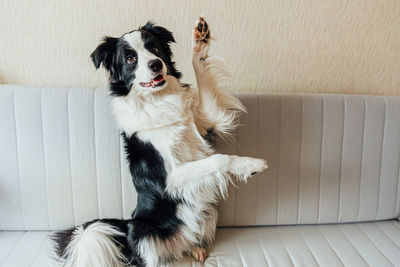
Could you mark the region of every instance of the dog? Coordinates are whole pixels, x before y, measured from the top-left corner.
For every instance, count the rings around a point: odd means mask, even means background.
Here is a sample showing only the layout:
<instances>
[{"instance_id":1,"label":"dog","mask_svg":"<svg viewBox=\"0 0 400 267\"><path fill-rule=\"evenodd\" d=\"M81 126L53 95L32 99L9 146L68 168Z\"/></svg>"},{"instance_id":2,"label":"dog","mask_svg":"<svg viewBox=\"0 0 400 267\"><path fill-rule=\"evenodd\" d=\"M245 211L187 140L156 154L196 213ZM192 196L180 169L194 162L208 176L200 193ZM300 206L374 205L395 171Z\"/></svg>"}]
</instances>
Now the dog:
<instances>
[{"instance_id":1,"label":"dog","mask_svg":"<svg viewBox=\"0 0 400 267\"><path fill-rule=\"evenodd\" d=\"M90 56L97 70L102 65L109 74L110 91L113 98L111 102L113 113L124 140L126 156L134 185L138 194L137 206L129 220L112 219L98 219L68 230L55 233L53 238L59 263L64 266L157 266L181 259L185 255L190 254L197 260L204 262L206 255L206 247L213 243L216 229L217 215L216 203L220 197L225 197L231 174L243 181L267 168L265 160L233 155L216 154L210 142L210 137L217 135L227 138L238 125L238 116L245 110L239 100L225 91L226 77L226 70L221 58L208 56L211 38L209 26L201 16L196 23L192 35L193 51L192 62L197 82L197 90L180 82L181 73L176 69L169 44L175 41L171 32L150 22L136 30L127 33L118 38L106 37Z\"/></svg>"}]
</instances>

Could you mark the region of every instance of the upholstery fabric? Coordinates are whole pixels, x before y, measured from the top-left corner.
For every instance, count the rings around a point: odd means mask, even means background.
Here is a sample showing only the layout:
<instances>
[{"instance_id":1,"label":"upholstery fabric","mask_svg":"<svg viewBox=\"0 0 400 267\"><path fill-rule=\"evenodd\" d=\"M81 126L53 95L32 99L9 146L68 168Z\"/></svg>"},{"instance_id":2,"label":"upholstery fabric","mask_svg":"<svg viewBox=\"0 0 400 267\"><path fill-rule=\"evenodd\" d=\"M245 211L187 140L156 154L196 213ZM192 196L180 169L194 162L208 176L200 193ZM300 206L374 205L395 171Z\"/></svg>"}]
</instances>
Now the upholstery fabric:
<instances>
[{"instance_id":1,"label":"upholstery fabric","mask_svg":"<svg viewBox=\"0 0 400 267\"><path fill-rule=\"evenodd\" d=\"M400 97L336 95L282 95L242 93L238 96L248 109L248 114L242 117L241 125L236 134L237 145L228 145L219 141L218 147L222 152L261 157L268 160L269 169L236 188L231 186L229 198L220 205L220 226L240 226L352 222L391 219L400 216L399 179L400 149ZM115 127L109 107L110 98L106 89L68 88L47 88L0 85L0 215L0 230L49 230L62 229L96 218L128 218L136 205L136 196L126 164L119 134Z\"/></svg>"},{"instance_id":2,"label":"upholstery fabric","mask_svg":"<svg viewBox=\"0 0 400 267\"><path fill-rule=\"evenodd\" d=\"M329 267L338 266L398 266L400 261L400 223L396 221L334 225L281 226L261 227L231 228L218 229L214 247L209 249L210 253L204 266L187 257L183 260L170 266L182 267L203 266L233 267L294 266L325 266ZM37 267L52 266L49 263L51 243L49 239L49 232L23 231L5 231L0 233L0 267L23 267L28 266Z\"/></svg>"}]
</instances>

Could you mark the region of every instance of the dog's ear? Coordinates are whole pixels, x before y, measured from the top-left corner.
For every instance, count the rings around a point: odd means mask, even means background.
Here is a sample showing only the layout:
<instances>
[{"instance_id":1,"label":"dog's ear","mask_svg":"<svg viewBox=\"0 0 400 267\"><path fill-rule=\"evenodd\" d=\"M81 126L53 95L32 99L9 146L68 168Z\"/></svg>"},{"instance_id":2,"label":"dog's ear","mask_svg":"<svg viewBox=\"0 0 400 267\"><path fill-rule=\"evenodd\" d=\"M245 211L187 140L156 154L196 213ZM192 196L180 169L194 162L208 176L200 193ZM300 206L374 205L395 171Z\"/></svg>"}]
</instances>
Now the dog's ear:
<instances>
[{"instance_id":1,"label":"dog's ear","mask_svg":"<svg viewBox=\"0 0 400 267\"><path fill-rule=\"evenodd\" d=\"M104 37L104 38L101 44L92 52L90 56L96 69L98 69L100 66L102 64L106 70L111 71L113 59L113 57L116 51L118 40L118 38L108 37Z\"/></svg>"},{"instance_id":2,"label":"dog's ear","mask_svg":"<svg viewBox=\"0 0 400 267\"><path fill-rule=\"evenodd\" d=\"M159 40L167 45L168 45L172 42L175 42L172 32L171 32L165 28L160 26L155 26L155 24L153 22L149 21L144 25L146 26L141 27L141 30L144 30L149 32L159 39Z\"/></svg>"}]
</instances>

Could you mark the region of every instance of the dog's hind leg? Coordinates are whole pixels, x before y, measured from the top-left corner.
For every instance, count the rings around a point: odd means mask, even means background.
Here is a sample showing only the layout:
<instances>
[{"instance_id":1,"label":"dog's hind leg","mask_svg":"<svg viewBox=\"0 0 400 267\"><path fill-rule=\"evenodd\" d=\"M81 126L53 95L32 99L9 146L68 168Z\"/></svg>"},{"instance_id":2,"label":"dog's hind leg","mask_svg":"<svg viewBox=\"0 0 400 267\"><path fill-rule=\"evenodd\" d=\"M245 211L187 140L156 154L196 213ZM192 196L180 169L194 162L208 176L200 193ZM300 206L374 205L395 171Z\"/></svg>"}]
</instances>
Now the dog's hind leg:
<instances>
[{"instance_id":1,"label":"dog's hind leg","mask_svg":"<svg viewBox=\"0 0 400 267\"><path fill-rule=\"evenodd\" d=\"M200 17L196 23L193 32L193 49L192 64L194 69L197 82L199 101L196 114L196 121L203 135L208 131L213 130L218 134L223 136L232 132L236 127L238 123L238 115L245 109L238 99L226 91L230 79L229 74L221 57L210 57L208 54L211 39L212 40L209 27L204 18Z\"/></svg>"}]
</instances>

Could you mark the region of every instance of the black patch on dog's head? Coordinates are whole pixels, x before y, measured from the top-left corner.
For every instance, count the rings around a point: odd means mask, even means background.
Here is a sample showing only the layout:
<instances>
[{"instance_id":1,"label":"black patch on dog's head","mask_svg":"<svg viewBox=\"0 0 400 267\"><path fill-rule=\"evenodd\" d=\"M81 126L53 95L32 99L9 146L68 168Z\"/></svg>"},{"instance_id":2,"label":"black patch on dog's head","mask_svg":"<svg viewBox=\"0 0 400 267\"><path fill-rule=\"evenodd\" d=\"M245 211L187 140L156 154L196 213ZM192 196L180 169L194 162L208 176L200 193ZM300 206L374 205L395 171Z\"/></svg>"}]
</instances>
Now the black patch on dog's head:
<instances>
[{"instance_id":1,"label":"black patch on dog's head","mask_svg":"<svg viewBox=\"0 0 400 267\"><path fill-rule=\"evenodd\" d=\"M170 44L175 41L172 33L165 28L160 26L155 26L154 22L148 21L150 22L145 23L147 24L139 29L142 33L142 39L144 42L147 49L151 48L151 44L155 45L159 44L160 48L156 47L160 50L158 55L162 59L167 66L168 69L167 74L175 77L180 80L182 74L176 70L175 64L172 60L173 54L170 48ZM147 48L146 43L151 43Z\"/></svg>"},{"instance_id":2,"label":"black patch on dog's head","mask_svg":"<svg viewBox=\"0 0 400 267\"><path fill-rule=\"evenodd\" d=\"M136 64L128 65L124 59L129 55L135 55L136 53L122 38L105 37L100 45L94 50L90 56L97 70L101 65L109 72L110 76L109 78L111 94L121 96L129 94L129 87L130 81L134 79L135 77L134 71L136 67Z\"/></svg>"},{"instance_id":3,"label":"black patch on dog's head","mask_svg":"<svg viewBox=\"0 0 400 267\"><path fill-rule=\"evenodd\" d=\"M111 94L119 96L124 96L128 94L133 80L136 78L135 73L137 67L137 63L129 64L126 61L126 57L130 55L137 56L136 52L123 38L124 35L118 38L110 37L105 37L100 45L94 50L90 56L97 70L101 65L108 71L110 76L109 79ZM167 75L172 75L178 79L181 77L181 73L176 70L175 64L172 60L173 54L170 48L170 44L175 41L172 33L165 28L158 26L151 22L149 22L144 26L139 28L138 31L140 31L142 40L146 49L150 52L161 58L167 67Z\"/></svg>"},{"instance_id":4,"label":"black patch on dog's head","mask_svg":"<svg viewBox=\"0 0 400 267\"><path fill-rule=\"evenodd\" d=\"M97 70L99 68L101 64L109 71L112 67L113 59L113 55L116 51L117 46L118 42L118 38L115 38L106 36L105 38L104 36L102 43L92 52L90 56Z\"/></svg>"}]
</instances>

